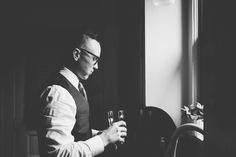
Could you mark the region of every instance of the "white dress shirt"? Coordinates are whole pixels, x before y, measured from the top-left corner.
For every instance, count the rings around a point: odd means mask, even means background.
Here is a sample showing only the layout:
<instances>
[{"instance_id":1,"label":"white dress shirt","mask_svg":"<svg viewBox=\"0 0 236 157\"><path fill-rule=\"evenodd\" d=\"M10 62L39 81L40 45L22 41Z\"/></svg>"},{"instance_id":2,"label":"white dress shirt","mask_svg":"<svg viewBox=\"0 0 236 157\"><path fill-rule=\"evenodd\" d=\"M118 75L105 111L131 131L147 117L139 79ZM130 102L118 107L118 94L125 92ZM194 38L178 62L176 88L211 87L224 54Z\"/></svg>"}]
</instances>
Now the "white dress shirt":
<instances>
[{"instance_id":1,"label":"white dress shirt","mask_svg":"<svg viewBox=\"0 0 236 157\"><path fill-rule=\"evenodd\" d=\"M47 93L45 100L46 105L43 111L43 115L46 120L45 126L47 131L44 137L53 141L53 142L47 145L53 150L47 153L52 155L56 157L91 157L101 153L104 151L104 144L100 136L94 136L86 141L82 141L74 142L74 138L71 132L73 128L76 121L75 117L77 109L76 103L70 93L64 88L58 85L53 85L48 87L41 95L41 99ZM60 72L74 87L78 89L79 80L77 76L67 68L63 68ZM93 135L98 131L92 130Z\"/></svg>"}]
</instances>

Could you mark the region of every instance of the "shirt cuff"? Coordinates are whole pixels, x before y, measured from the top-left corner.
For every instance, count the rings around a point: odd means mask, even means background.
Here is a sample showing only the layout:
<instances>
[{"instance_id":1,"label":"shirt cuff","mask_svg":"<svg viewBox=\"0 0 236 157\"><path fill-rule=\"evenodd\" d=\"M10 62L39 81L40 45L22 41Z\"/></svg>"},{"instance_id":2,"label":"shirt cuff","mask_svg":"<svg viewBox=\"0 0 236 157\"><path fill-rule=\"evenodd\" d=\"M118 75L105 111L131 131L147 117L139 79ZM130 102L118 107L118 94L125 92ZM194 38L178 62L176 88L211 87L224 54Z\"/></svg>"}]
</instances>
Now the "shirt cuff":
<instances>
[{"instance_id":1,"label":"shirt cuff","mask_svg":"<svg viewBox=\"0 0 236 157\"><path fill-rule=\"evenodd\" d=\"M95 156L103 152L104 150L104 144L100 136L95 136L91 138L85 141L85 142L89 147L92 153L92 156Z\"/></svg>"}]
</instances>

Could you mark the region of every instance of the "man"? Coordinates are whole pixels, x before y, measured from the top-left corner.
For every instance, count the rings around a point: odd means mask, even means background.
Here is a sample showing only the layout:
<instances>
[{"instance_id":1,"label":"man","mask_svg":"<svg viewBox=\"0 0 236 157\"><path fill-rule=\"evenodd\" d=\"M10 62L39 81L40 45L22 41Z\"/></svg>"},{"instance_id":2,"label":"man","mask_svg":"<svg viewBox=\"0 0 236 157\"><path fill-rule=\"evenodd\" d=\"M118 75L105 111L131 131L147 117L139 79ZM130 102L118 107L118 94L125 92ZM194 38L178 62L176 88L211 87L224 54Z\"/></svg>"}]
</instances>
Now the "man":
<instances>
[{"instance_id":1,"label":"man","mask_svg":"<svg viewBox=\"0 0 236 157\"><path fill-rule=\"evenodd\" d=\"M72 52L67 52L68 56L64 65L61 69L58 74L54 75L46 84L45 88L41 92L39 101L40 107L38 134L39 140L39 149L41 157L88 157L97 155L103 152L105 147L110 144L118 142L124 142L124 138L127 134L126 123L123 121L116 122L106 130L100 131L91 129L89 123L89 105L87 99L86 93L80 80L87 80L94 70L98 68L98 62L101 52L101 47L96 34L90 31L85 31L78 37L78 41Z\"/></svg>"}]
</instances>

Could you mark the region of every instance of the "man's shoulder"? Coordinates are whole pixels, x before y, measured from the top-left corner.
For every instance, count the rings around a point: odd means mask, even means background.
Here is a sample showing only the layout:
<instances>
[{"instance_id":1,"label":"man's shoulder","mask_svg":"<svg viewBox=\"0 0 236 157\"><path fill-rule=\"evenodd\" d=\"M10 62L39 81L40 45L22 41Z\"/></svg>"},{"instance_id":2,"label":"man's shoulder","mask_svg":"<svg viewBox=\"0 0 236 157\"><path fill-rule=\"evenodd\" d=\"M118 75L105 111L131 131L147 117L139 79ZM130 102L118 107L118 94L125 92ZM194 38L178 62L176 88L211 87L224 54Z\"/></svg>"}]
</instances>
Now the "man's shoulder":
<instances>
[{"instance_id":1,"label":"man's shoulder","mask_svg":"<svg viewBox=\"0 0 236 157\"><path fill-rule=\"evenodd\" d=\"M74 111L76 107L75 102L72 96L66 89L59 85L51 85L47 87L40 96L41 101L45 102L44 103L44 105L49 106L47 105L52 106L50 105L54 106L60 104L61 107L64 106L72 107Z\"/></svg>"},{"instance_id":2,"label":"man's shoulder","mask_svg":"<svg viewBox=\"0 0 236 157\"><path fill-rule=\"evenodd\" d=\"M51 84L53 85L48 85L42 92L40 96L41 97L45 96L48 97L53 97L54 99L59 101L65 99L69 97L71 97L71 96L67 89L66 90L63 86L56 84Z\"/></svg>"}]
</instances>

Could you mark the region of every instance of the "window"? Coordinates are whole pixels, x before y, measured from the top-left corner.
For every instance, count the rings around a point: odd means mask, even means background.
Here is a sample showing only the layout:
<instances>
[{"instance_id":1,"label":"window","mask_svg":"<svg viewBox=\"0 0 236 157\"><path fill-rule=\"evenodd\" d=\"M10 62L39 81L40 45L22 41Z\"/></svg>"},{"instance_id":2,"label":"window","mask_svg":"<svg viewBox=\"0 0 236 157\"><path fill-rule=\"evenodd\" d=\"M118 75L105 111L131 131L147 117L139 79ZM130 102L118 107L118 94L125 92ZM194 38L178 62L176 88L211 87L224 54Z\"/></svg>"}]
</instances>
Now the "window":
<instances>
[{"instance_id":1,"label":"window","mask_svg":"<svg viewBox=\"0 0 236 157\"><path fill-rule=\"evenodd\" d=\"M198 74L197 69L198 34L199 16L198 18L199 11L198 0L184 1L186 0L175 0L175 3L170 5L155 6L151 0L145 0L145 74L146 106L153 106L164 109L173 119L177 125L181 124L181 107L184 105L189 105L193 102L198 100Z\"/></svg>"}]
</instances>

